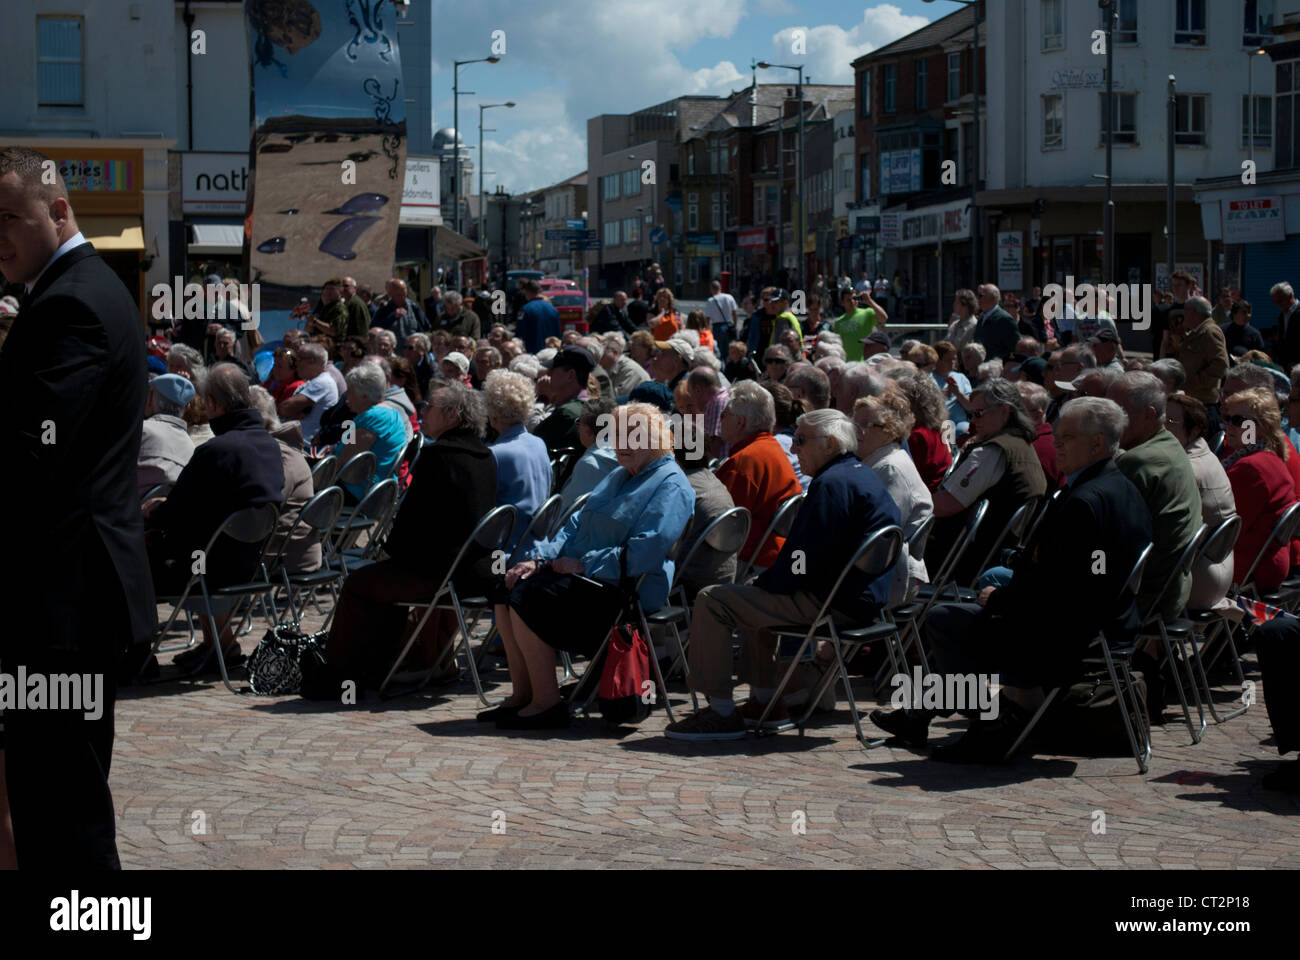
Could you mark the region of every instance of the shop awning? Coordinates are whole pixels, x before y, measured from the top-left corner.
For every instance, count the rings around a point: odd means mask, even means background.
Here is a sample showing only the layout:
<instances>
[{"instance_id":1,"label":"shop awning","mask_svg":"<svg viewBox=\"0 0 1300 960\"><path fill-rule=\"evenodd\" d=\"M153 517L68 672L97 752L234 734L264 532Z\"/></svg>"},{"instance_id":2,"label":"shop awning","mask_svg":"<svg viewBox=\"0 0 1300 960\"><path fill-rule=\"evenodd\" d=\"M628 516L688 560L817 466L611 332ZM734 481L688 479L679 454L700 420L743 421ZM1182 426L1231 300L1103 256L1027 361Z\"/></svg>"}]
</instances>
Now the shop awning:
<instances>
[{"instance_id":1,"label":"shop awning","mask_svg":"<svg viewBox=\"0 0 1300 960\"><path fill-rule=\"evenodd\" d=\"M486 257L486 251L481 247L447 227L441 225L435 229L434 242L434 252L435 260L463 260L481 258Z\"/></svg>"},{"instance_id":2,"label":"shop awning","mask_svg":"<svg viewBox=\"0 0 1300 960\"><path fill-rule=\"evenodd\" d=\"M78 226L85 237L100 251L108 250L125 251L134 250L141 251L145 249L141 219L137 217L110 217L84 216L78 218Z\"/></svg>"},{"instance_id":3,"label":"shop awning","mask_svg":"<svg viewBox=\"0 0 1300 960\"><path fill-rule=\"evenodd\" d=\"M190 233L188 253L202 255L238 255L242 253L244 234L243 220L239 219L192 222L189 227Z\"/></svg>"}]
</instances>

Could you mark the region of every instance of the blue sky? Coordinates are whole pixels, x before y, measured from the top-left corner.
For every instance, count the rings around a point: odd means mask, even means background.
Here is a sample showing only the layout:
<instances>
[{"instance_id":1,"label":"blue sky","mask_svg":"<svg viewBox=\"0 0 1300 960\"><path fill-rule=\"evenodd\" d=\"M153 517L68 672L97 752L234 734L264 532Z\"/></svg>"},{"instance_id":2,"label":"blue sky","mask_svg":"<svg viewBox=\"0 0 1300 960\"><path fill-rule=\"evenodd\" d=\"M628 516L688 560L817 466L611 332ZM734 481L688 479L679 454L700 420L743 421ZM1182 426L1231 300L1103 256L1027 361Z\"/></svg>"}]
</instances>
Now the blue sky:
<instances>
[{"instance_id":1,"label":"blue sky","mask_svg":"<svg viewBox=\"0 0 1300 960\"><path fill-rule=\"evenodd\" d=\"M496 130L485 134L486 190L500 183L513 192L545 186L586 168L585 119L601 113L627 113L682 94L724 94L750 84L750 60L768 58L786 63L804 62L806 75L818 82L852 83L851 61L959 8L955 2L911 0L875 3L818 0L665 0L434 0L433 73L435 128L452 127L452 60L488 56L493 30L505 30L507 54L499 64L474 64L461 68L461 134L477 160L479 103L517 102L515 110L495 109L485 113L485 125ZM801 58L790 52L793 30L805 30L807 54ZM760 71L759 82L778 82L791 71Z\"/></svg>"}]
</instances>

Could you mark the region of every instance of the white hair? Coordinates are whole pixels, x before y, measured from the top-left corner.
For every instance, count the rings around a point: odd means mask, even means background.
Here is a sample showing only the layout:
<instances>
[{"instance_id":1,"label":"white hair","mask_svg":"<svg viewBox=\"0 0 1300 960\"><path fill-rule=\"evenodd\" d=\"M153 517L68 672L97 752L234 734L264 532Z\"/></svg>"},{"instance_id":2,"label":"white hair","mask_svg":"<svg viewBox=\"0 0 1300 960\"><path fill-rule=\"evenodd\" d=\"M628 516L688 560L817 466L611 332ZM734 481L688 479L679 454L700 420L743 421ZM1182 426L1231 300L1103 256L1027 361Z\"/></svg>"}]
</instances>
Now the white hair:
<instances>
[{"instance_id":1,"label":"white hair","mask_svg":"<svg viewBox=\"0 0 1300 960\"><path fill-rule=\"evenodd\" d=\"M853 452L858 446L858 433L856 425L843 412L832 409L819 409L804 414L795 421L799 424L805 424L819 436L829 437L836 442L840 454Z\"/></svg>"},{"instance_id":2,"label":"white hair","mask_svg":"<svg viewBox=\"0 0 1300 960\"><path fill-rule=\"evenodd\" d=\"M536 381L544 369L535 357L527 354L523 354L513 359L510 363L508 368L510 372L519 373Z\"/></svg>"},{"instance_id":3,"label":"white hair","mask_svg":"<svg viewBox=\"0 0 1300 960\"><path fill-rule=\"evenodd\" d=\"M349 393L354 393L374 405L383 400L387 387L387 379L383 370L379 365L370 361L362 361L346 374L345 379Z\"/></svg>"},{"instance_id":4,"label":"white hair","mask_svg":"<svg viewBox=\"0 0 1300 960\"><path fill-rule=\"evenodd\" d=\"M298 349L299 356L309 358L321 363L328 363L329 357L328 353L324 347L318 343L311 343L309 342L301 345Z\"/></svg>"},{"instance_id":5,"label":"white hair","mask_svg":"<svg viewBox=\"0 0 1300 960\"><path fill-rule=\"evenodd\" d=\"M252 385L249 390L252 407L261 413L264 427L269 433L277 430L281 425L281 421L278 415L275 400L267 390L259 385ZM162 398L155 398L155 410L158 405L157 400Z\"/></svg>"},{"instance_id":6,"label":"white hair","mask_svg":"<svg viewBox=\"0 0 1300 960\"><path fill-rule=\"evenodd\" d=\"M751 380L744 380L732 387L727 406L735 414L745 419L747 429L753 432L771 432L775 426L775 406L771 393Z\"/></svg>"},{"instance_id":7,"label":"white hair","mask_svg":"<svg viewBox=\"0 0 1300 960\"><path fill-rule=\"evenodd\" d=\"M1100 435L1105 439L1108 452L1113 455L1117 449L1128 423L1128 415L1120 405L1109 399L1098 397L1080 397L1068 401L1061 409L1061 417L1076 415L1079 419L1079 428L1085 436Z\"/></svg>"},{"instance_id":8,"label":"white hair","mask_svg":"<svg viewBox=\"0 0 1300 960\"><path fill-rule=\"evenodd\" d=\"M1294 296L1293 287L1287 282L1279 282L1270 289L1270 295L1275 296L1280 293L1288 299Z\"/></svg>"},{"instance_id":9,"label":"white hair","mask_svg":"<svg viewBox=\"0 0 1300 960\"><path fill-rule=\"evenodd\" d=\"M1121 379L1125 386L1125 402L1123 406L1127 414L1131 415L1148 407L1155 411L1158 421L1163 423L1166 409L1166 395L1164 383L1157 376L1145 371L1134 371L1123 374Z\"/></svg>"},{"instance_id":10,"label":"white hair","mask_svg":"<svg viewBox=\"0 0 1300 960\"><path fill-rule=\"evenodd\" d=\"M532 412L535 399L535 383L523 374L495 368L487 376L483 389L489 417L512 426L526 421Z\"/></svg>"},{"instance_id":11,"label":"white hair","mask_svg":"<svg viewBox=\"0 0 1300 960\"><path fill-rule=\"evenodd\" d=\"M698 347L694 352L692 364L692 368L707 367L717 371L722 369L722 364L710 348Z\"/></svg>"},{"instance_id":12,"label":"white hair","mask_svg":"<svg viewBox=\"0 0 1300 960\"><path fill-rule=\"evenodd\" d=\"M626 348L626 339L622 333L617 331L612 331L604 335L602 339L607 349L615 349L621 354Z\"/></svg>"},{"instance_id":13,"label":"white hair","mask_svg":"<svg viewBox=\"0 0 1300 960\"><path fill-rule=\"evenodd\" d=\"M875 372L870 365L864 362L848 363L844 368L841 380L841 388L850 390L852 395L849 399L850 404L857 399L866 396L880 396L887 388L884 378Z\"/></svg>"}]
</instances>

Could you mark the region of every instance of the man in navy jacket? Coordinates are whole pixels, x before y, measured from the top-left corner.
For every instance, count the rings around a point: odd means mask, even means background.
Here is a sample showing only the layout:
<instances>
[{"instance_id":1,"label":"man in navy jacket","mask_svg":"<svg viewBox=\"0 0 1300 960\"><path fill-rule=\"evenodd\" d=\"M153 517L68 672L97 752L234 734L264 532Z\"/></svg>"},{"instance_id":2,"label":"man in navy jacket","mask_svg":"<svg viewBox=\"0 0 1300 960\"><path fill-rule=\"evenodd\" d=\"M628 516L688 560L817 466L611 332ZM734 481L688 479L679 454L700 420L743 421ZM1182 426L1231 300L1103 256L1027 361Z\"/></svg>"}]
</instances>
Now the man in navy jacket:
<instances>
[{"instance_id":1,"label":"man in navy jacket","mask_svg":"<svg viewBox=\"0 0 1300 960\"><path fill-rule=\"evenodd\" d=\"M842 412L828 409L810 412L799 418L794 441L804 475L813 478L792 528L775 562L752 585L722 584L707 587L698 594L692 619L688 682L692 689L709 697L709 708L669 726L665 732L670 739L701 741L742 739L749 723L756 725L775 693L781 674L772 627L812 623L838 577L866 537L882 527L901 524L900 513L876 473L856 458L857 430ZM846 575L836 599L835 612L853 623L871 623L887 601L893 570L871 580L855 568ZM742 632L742 678L750 683L752 697L739 709L733 702L731 631ZM780 722L789 716L779 701L768 714L770 722Z\"/></svg>"}]
</instances>

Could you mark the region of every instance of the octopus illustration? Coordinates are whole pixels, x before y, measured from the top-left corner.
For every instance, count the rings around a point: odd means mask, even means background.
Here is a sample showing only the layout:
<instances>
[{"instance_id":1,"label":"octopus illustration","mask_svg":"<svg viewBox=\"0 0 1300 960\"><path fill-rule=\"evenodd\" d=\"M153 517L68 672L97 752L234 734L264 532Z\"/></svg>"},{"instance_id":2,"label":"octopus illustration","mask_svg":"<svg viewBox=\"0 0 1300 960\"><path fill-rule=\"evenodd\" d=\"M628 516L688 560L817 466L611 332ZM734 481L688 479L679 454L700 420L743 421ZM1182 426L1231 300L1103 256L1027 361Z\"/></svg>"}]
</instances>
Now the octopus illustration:
<instances>
[{"instance_id":1,"label":"octopus illustration","mask_svg":"<svg viewBox=\"0 0 1300 960\"><path fill-rule=\"evenodd\" d=\"M381 7L388 0L347 0L346 7L349 21L355 30L354 36L346 46L346 55L353 61L358 60L358 50L363 40L367 44L383 43L379 53L380 58L386 62L391 61L392 43L385 31L381 15Z\"/></svg>"},{"instance_id":2,"label":"octopus illustration","mask_svg":"<svg viewBox=\"0 0 1300 960\"><path fill-rule=\"evenodd\" d=\"M254 60L259 67L278 67L282 76L287 76L287 65L276 58L274 47L279 47L292 54L316 41L321 33L320 14L310 0L248 0L248 17L257 34L254 46Z\"/></svg>"}]
</instances>

